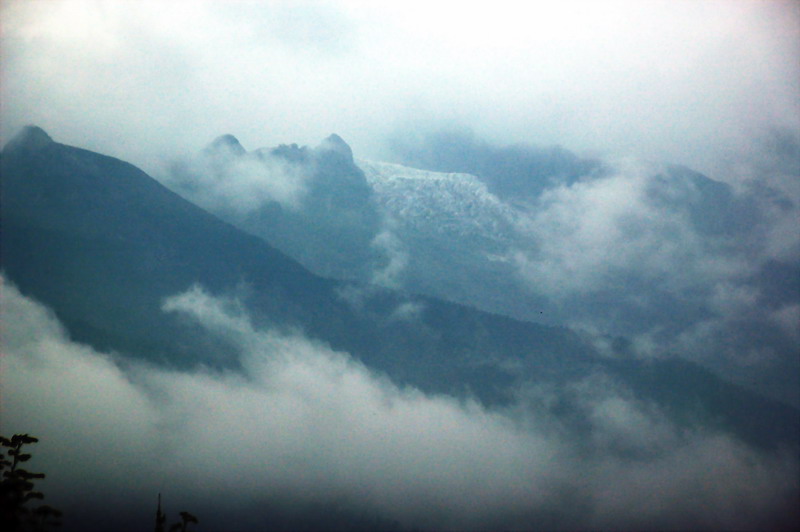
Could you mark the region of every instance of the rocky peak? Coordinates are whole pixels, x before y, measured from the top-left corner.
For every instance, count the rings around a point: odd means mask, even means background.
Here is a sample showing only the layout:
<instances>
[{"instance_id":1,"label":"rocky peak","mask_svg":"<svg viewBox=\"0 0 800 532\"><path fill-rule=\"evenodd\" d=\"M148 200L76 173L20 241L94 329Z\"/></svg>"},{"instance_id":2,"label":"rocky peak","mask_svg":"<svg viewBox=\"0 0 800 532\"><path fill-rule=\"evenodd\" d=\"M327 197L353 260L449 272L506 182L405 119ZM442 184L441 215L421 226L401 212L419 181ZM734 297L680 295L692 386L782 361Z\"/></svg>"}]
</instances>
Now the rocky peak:
<instances>
[{"instance_id":1,"label":"rocky peak","mask_svg":"<svg viewBox=\"0 0 800 532\"><path fill-rule=\"evenodd\" d=\"M213 153L226 152L236 156L244 155L246 151L235 136L231 134L226 134L218 137L208 145L205 151Z\"/></svg>"},{"instance_id":2,"label":"rocky peak","mask_svg":"<svg viewBox=\"0 0 800 532\"><path fill-rule=\"evenodd\" d=\"M338 153L345 157L351 164L353 161L353 153L350 147L341 137L334 133L325 139L320 145L318 149L326 151L330 151Z\"/></svg>"},{"instance_id":3,"label":"rocky peak","mask_svg":"<svg viewBox=\"0 0 800 532\"><path fill-rule=\"evenodd\" d=\"M33 125L26 125L8 142L4 148L4 152L8 152L14 150L23 150L34 151L39 150L46 146L55 143L52 139L44 130L37 126Z\"/></svg>"}]
</instances>

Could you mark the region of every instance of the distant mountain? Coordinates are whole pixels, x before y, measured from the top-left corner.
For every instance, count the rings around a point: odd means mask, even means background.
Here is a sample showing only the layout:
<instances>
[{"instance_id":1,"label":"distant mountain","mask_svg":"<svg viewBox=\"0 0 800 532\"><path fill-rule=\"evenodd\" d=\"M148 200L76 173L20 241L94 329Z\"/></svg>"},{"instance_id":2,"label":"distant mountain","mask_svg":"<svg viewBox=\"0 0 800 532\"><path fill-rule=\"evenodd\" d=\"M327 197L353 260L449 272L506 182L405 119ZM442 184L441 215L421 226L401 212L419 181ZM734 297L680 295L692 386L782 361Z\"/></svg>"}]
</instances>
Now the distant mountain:
<instances>
[{"instance_id":1,"label":"distant mountain","mask_svg":"<svg viewBox=\"0 0 800 532\"><path fill-rule=\"evenodd\" d=\"M392 280L402 288L526 320L551 320L555 323L564 322L567 317L535 282L527 282L520 274L520 254L537 247L537 216L556 201L547 197L537 201L538 194L569 189L568 184L599 182L614 170L606 164L605 174L593 174L535 185L536 177L528 174L530 186L526 193L509 200L492 192L485 179L469 173L432 171L396 164L363 160L356 162L362 169L387 222L387 228L395 238L396 248L405 254L405 265ZM687 168L673 165L651 165L642 193L655 211L678 212L699 237L716 238L740 233L755 224L757 214L752 205L735 199L730 186L711 179ZM626 324L636 323L643 310L641 306L626 315ZM690 309L669 309L676 314L698 320ZM639 283L638 290L645 292L654 288ZM619 308L619 302L608 301L609 305Z\"/></svg>"},{"instance_id":2,"label":"distant mountain","mask_svg":"<svg viewBox=\"0 0 800 532\"><path fill-rule=\"evenodd\" d=\"M233 137L225 136L159 179L175 191L232 224L267 241L314 272L327 277L405 290L524 320L573 327L603 335L630 337L655 355L683 352L727 378L795 406L800 405L800 388L785 376L800 371L796 350L796 332L788 322L800 304L799 290L774 289L776 272L800 277L800 257L786 231L797 209L790 190L778 190L762 179L735 189L683 166L626 158L602 161L581 158L562 148L540 148L522 145L495 147L468 134L444 133L395 145L400 159L425 165L425 169L400 164L353 159L351 148L336 135L314 148L287 145L246 152ZM740 298L746 294L758 295L760 311Z\"/></svg>"},{"instance_id":3,"label":"distant mountain","mask_svg":"<svg viewBox=\"0 0 800 532\"><path fill-rule=\"evenodd\" d=\"M399 383L413 385L424 391L475 397L488 404L507 404L525 382L562 383L598 372L617 377L643 399L656 402L676 418L728 430L760 445L797 444L800 428L797 411L724 382L694 364L675 358L643 361L630 357L624 342L618 342L613 353L599 354L593 346L568 329L524 322L424 296L318 277L262 240L233 227L177 195L135 167L120 160L54 142L40 128L26 127L2 152L2 270L24 293L50 306L76 341L165 364L187 366L202 363L218 367L237 367L237 350L220 338L160 309L165 298L199 284L215 295L238 295L258 326L301 329L308 336L348 353ZM344 193L359 209L368 201L359 195L367 184L343 141L333 136L315 150L290 146L247 154L232 137L223 137L209 147L215 163L222 157L248 157L300 162L317 170L311 175L322 191L310 193L313 202L334 201L343 181L353 183ZM452 185L455 190L482 190L476 183ZM478 236L484 230L479 225L470 229ZM571 406L559 405L565 413Z\"/></svg>"},{"instance_id":4,"label":"distant mountain","mask_svg":"<svg viewBox=\"0 0 800 532\"><path fill-rule=\"evenodd\" d=\"M231 226L176 195L132 165L116 159L54 142L39 128L28 127L9 143L2 153L2 269L23 292L51 306L76 340L169 364L190 365L201 362L218 366L237 366L234 354L223 341L160 311L163 299L199 284L216 294L241 293L261 325L301 328L305 333L349 353L398 380L430 391L471 392L493 401L508 395L506 385L528 373L507 370L505 362L511 359L556 373L563 366L581 367L592 363L591 348L568 330L523 323L435 300L334 282L314 275L266 243ZM412 303L422 310L411 319L397 319L397 310ZM285 147L283 156L311 157L296 147Z\"/></svg>"},{"instance_id":5,"label":"distant mountain","mask_svg":"<svg viewBox=\"0 0 800 532\"><path fill-rule=\"evenodd\" d=\"M402 288L522 319L542 321L553 319L552 305L544 298L537 298L523 287L511 254L514 248L522 244L518 227L524 220L521 212L491 193L485 183L472 174L435 172L395 164L358 159L357 163L362 169L386 220L386 232L391 238L387 253L394 255L398 267L378 273L375 280Z\"/></svg>"},{"instance_id":6,"label":"distant mountain","mask_svg":"<svg viewBox=\"0 0 800 532\"><path fill-rule=\"evenodd\" d=\"M624 157L599 161L579 157L561 148L492 145L466 132L445 132L396 139L394 154L403 165L359 161L388 219L394 247L404 251L405 267L393 275L397 286L518 318L572 326L640 339L650 353L682 352L732 380L794 405L800 405L800 388L786 376L800 373L798 314L800 307L800 242L796 228L800 209L797 157L800 148L796 136L784 135L758 147L761 159L735 187L679 165Z\"/></svg>"},{"instance_id":7,"label":"distant mountain","mask_svg":"<svg viewBox=\"0 0 800 532\"><path fill-rule=\"evenodd\" d=\"M588 175L604 175L608 169L598 160L582 158L559 146L547 147L536 147L524 145L517 145L499 148L477 138L469 131L440 131L419 137L399 137L393 140L393 150L403 164L417 168L423 168L439 172L455 172L476 175L487 187L490 192L505 201L514 202L525 202L536 198L543 190L558 184L570 184Z\"/></svg>"},{"instance_id":8,"label":"distant mountain","mask_svg":"<svg viewBox=\"0 0 800 532\"><path fill-rule=\"evenodd\" d=\"M381 219L362 171L354 162L351 148L336 134L329 136L318 148L299 147L295 144L247 152L235 137L228 135L220 136L192 159L174 164L170 173L169 185L173 190L247 232L263 238L318 274L341 279L360 280L368 275L378 257L370 245L380 229Z\"/></svg>"}]
</instances>

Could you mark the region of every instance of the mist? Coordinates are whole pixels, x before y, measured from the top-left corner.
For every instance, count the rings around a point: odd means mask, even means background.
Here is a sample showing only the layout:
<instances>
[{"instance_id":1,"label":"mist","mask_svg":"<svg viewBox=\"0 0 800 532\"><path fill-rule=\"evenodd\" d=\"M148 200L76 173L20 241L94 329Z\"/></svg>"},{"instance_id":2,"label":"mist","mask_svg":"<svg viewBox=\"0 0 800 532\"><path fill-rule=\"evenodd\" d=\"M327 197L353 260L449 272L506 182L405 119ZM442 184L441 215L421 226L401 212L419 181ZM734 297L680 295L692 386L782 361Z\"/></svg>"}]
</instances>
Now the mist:
<instances>
[{"instance_id":1,"label":"mist","mask_svg":"<svg viewBox=\"0 0 800 532\"><path fill-rule=\"evenodd\" d=\"M303 164L295 164L269 153L257 152L243 158L245 150L233 136L219 138L195 156L178 159L172 164L166 182L171 188L179 190L196 204L212 212L228 212L238 218L252 213L270 202L275 202L292 211L299 210L307 193L310 170Z\"/></svg>"},{"instance_id":2,"label":"mist","mask_svg":"<svg viewBox=\"0 0 800 532\"><path fill-rule=\"evenodd\" d=\"M10 0L0 3L0 141L4 144L25 124L37 124L60 142L128 160L226 221L258 224L272 208L301 223L309 210L317 239L339 255L287 232L282 250L318 273L347 280L358 258L364 282L400 289L418 257L402 233L404 219L378 207L375 184L352 172L364 216L344 217L350 203L329 211L316 207L342 191L339 183L320 180L322 164L296 164L259 148L277 146L301 152L335 132L348 142L362 170L378 161L407 163L398 147L405 142L441 154L429 140L444 131L447 146L458 148L462 132L489 153L529 154L541 150L601 165L544 186L522 202L496 191L484 176L462 176L459 185L470 189L453 214L486 201L495 226L514 234L506 247L480 255L501 273L490 311L574 329L602 350L625 335L629 354L643 358L679 355L763 394L799 406L800 287L795 276L800 259L800 4L790 1L605 2L379 3L331 1ZM172 369L75 342L53 313L3 279L0 299L3 408L0 431L38 436L29 469L48 473L41 486L50 504L65 511L65 530L150 529L158 492L172 520L181 509L198 515L203 530L231 528L498 529L658 528L791 529L796 521L800 470L796 450L758 448L727 432L677 420L602 371L558 387L527 384L502 408L400 385L351 356L297 331L257 328L235 295L212 296L202 285L164 299L162 313L184 318L238 352L242 370ZM250 150L244 157L211 156L202 148L228 132ZM411 298L391 318L412 321L425 307ZM448 269L447 282L466 279L482 294L470 271ZM338 294L356 308L365 296L353 285ZM408 194L401 206L419 206L418 197ZM328 141L307 153L325 154Z\"/></svg>"},{"instance_id":3,"label":"mist","mask_svg":"<svg viewBox=\"0 0 800 532\"><path fill-rule=\"evenodd\" d=\"M382 240L394 244L386 250L405 260L396 262L391 278L404 287L520 319L568 327L594 338L601 349L616 336L625 337L630 352L645 358L678 355L712 369L723 377L794 405L800 404L800 392L795 379L785 378L800 371L797 347L800 336L800 269L800 198L798 161L800 157L800 133L782 129L761 137L753 135L748 164L740 164L729 182L708 177L687 167L634 157L584 158L562 147L494 144L468 130L456 128L394 136L394 151L408 167L360 160L386 217Z\"/></svg>"},{"instance_id":4,"label":"mist","mask_svg":"<svg viewBox=\"0 0 800 532\"><path fill-rule=\"evenodd\" d=\"M207 329L237 343L242 352L244 372L175 371L149 365L72 342L53 314L4 280L2 304L3 333L2 384L4 392L3 434L24 431L39 437L29 469L48 473L41 485L49 503L65 510L66 528L103 527L118 516L120 529L147 527L159 491L170 511L190 510L208 530L234 524L242 529L311 526L343 516L343 526L456 529L687 527L745 529L788 525L797 491L798 460L789 451L756 449L727 434L676 426L653 405L642 401L612 379L599 373L559 389L530 387L509 407L490 409L470 400L423 393L411 387L399 387L348 356L300 334L255 329L236 298L212 297L199 286L165 300L163 311L183 313ZM579 435L546 407L567 394L579 406L590 431Z\"/></svg>"},{"instance_id":5,"label":"mist","mask_svg":"<svg viewBox=\"0 0 800 532\"><path fill-rule=\"evenodd\" d=\"M395 131L419 131L453 124L472 128L481 136L498 143L558 144L583 153L639 157L682 164L725 180L757 135L775 128L800 129L799 7L793 2L622 2L539 2L527 5L510 2L465 4L409 2L400 7L353 2L221 2L31 1L3 2L1 141L6 142L23 124L35 123L66 143L128 159L152 173L171 155L193 153L220 134L233 132L245 145L258 147L293 142L312 145L336 131L363 157L386 160L386 137Z\"/></svg>"}]
</instances>

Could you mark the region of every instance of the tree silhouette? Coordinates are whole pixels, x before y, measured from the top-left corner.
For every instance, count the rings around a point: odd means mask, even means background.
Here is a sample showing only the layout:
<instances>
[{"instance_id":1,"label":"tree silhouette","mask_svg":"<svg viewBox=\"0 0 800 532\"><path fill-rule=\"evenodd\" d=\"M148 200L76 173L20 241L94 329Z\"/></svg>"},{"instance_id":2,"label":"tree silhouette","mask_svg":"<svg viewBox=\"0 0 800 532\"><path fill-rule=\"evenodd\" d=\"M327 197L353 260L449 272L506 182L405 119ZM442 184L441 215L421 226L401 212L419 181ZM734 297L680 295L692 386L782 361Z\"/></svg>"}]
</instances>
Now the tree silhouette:
<instances>
[{"instance_id":1,"label":"tree silhouette","mask_svg":"<svg viewBox=\"0 0 800 532\"><path fill-rule=\"evenodd\" d=\"M195 516L185 511L180 511L181 522L175 523L170 526L169 532L187 532L188 528L187 528L190 523L198 524L199 522ZM155 532L164 532L164 525L166 521L166 516L161 507L161 494L159 493L158 498L158 502L156 514Z\"/></svg>"},{"instance_id":2,"label":"tree silhouette","mask_svg":"<svg viewBox=\"0 0 800 532\"><path fill-rule=\"evenodd\" d=\"M185 511L181 511L179 515L181 516L181 522L173 524L170 528L170 532L177 532L175 531L185 532L187 531L187 527L189 523L193 523L197 524L198 520L195 516Z\"/></svg>"},{"instance_id":3,"label":"tree silhouette","mask_svg":"<svg viewBox=\"0 0 800 532\"><path fill-rule=\"evenodd\" d=\"M155 532L164 532L164 525L166 521L166 515L162 512L161 505L161 495L159 492L158 497L158 502L156 516Z\"/></svg>"},{"instance_id":4,"label":"tree silhouette","mask_svg":"<svg viewBox=\"0 0 800 532\"><path fill-rule=\"evenodd\" d=\"M41 500L45 497L42 492L34 490L34 480L46 478L43 473L32 473L18 466L31 459L31 455L23 452L22 446L38 442L38 439L27 434L15 434L10 439L0 435L0 445L7 449L0 457L0 470L2 477L0 484L0 522L5 530L19 531L26 530L43 530L47 527L60 525L61 512L47 505L41 505L33 509L27 507L28 502L35 499Z\"/></svg>"}]
</instances>

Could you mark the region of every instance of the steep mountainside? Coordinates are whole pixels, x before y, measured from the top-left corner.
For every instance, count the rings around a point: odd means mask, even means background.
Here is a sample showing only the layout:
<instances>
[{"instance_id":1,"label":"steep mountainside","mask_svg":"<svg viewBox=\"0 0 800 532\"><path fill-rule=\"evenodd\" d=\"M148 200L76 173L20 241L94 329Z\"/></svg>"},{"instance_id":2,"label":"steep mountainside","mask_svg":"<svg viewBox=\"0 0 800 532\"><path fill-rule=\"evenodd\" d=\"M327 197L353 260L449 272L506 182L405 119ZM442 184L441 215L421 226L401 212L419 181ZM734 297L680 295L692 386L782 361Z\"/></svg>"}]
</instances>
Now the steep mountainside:
<instances>
[{"instance_id":1,"label":"steep mountainside","mask_svg":"<svg viewBox=\"0 0 800 532\"><path fill-rule=\"evenodd\" d=\"M544 298L537 298L521 286L510 252L521 243L518 227L524 220L523 213L498 198L475 176L470 174L433 172L395 164L358 159L357 164L362 168L385 218L385 250L394 260L394 268L378 272L377 281L494 312L531 320L551 319L551 310Z\"/></svg>"},{"instance_id":2,"label":"steep mountainside","mask_svg":"<svg viewBox=\"0 0 800 532\"><path fill-rule=\"evenodd\" d=\"M199 284L215 295L237 296L259 327L293 328L350 354L401 384L411 384L425 391L476 397L489 404L508 403L526 382L561 383L600 372L617 377L644 400L653 401L688 423L703 422L765 445L798 441L797 411L724 383L693 364L674 359L645 362L628 357L622 342L614 357L602 356L568 329L526 323L426 297L319 278L259 239L236 229L169 191L142 171L123 161L54 142L40 128L28 127L7 145L2 154L2 270L24 292L53 308L74 339L101 348L173 365L188 366L203 363L219 367L236 367L237 351L223 339L162 311L163 299ZM569 403L557 407L569 413Z\"/></svg>"},{"instance_id":3,"label":"steep mountainside","mask_svg":"<svg viewBox=\"0 0 800 532\"><path fill-rule=\"evenodd\" d=\"M173 193L132 165L112 158L53 142L41 129L29 127L8 145L2 154L2 269L21 290L52 307L76 340L172 364L209 363L220 366L236 366L236 357L224 341L160 311L163 299L198 284L216 294L241 296L262 325L293 327L348 352L397 379L433 391L473 392L493 401L505 395L497 391L528 373L506 370L504 362L512 359L556 373L561 366L580 367L590 361L591 349L567 330L522 323L439 301L333 282L316 276L264 242L221 221ZM400 320L397 311L412 305L421 311Z\"/></svg>"},{"instance_id":4,"label":"steep mountainside","mask_svg":"<svg viewBox=\"0 0 800 532\"><path fill-rule=\"evenodd\" d=\"M263 148L247 152L233 135L226 135L218 138L193 158L173 164L168 181L169 186L180 194L247 232L263 238L317 274L340 279L361 280L369 275L376 257L370 245L380 228L381 217L374 203L372 193L360 168L355 165L350 147L337 135L332 135L315 148L282 145L272 149Z\"/></svg>"}]
</instances>

